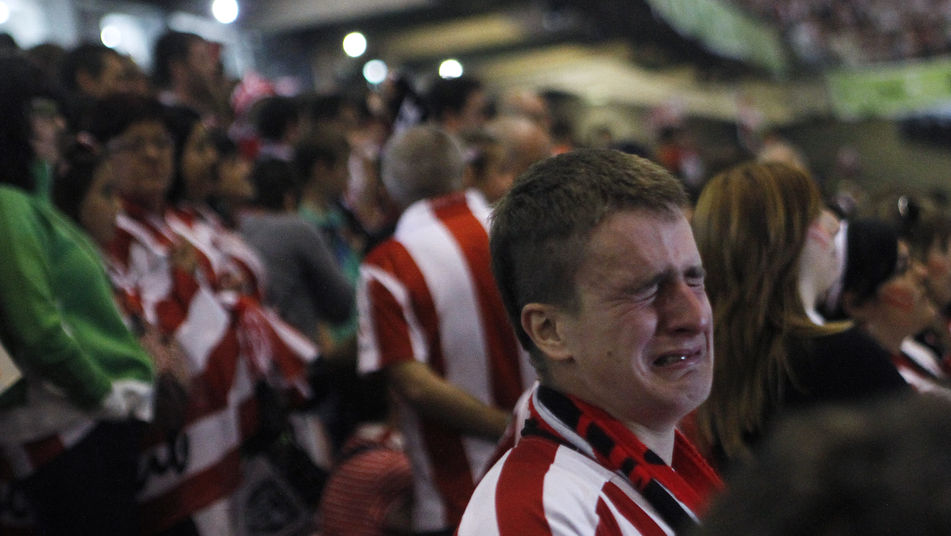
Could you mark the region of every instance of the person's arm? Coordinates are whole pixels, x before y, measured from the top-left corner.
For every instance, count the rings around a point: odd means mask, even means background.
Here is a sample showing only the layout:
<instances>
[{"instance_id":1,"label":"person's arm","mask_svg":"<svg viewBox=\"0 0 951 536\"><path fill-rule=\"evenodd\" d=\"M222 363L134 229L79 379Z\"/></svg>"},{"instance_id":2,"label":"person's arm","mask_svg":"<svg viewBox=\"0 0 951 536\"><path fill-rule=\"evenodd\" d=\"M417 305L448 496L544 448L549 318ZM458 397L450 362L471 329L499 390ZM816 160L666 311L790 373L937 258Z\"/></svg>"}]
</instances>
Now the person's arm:
<instances>
[{"instance_id":1,"label":"person's arm","mask_svg":"<svg viewBox=\"0 0 951 536\"><path fill-rule=\"evenodd\" d=\"M387 367L386 372L388 382L391 387L402 398L419 414L466 434L497 440L503 435L509 418L509 413L497 408L489 406L435 374L426 364L416 361L404 361Z\"/></svg>"},{"instance_id":2,"label":"person's arm","mask_svg":"<svg viewBox=\"0 0 951 536\"><path fill-rule=\"evenodd\" d=\"M357 302L361 325L358 334L358 369L363 373L385 370L388 386L417 413L466 434L498 440L504 432L508 417L508 412L490 406L441 377L426 364L421 356L426 351L420 346L425 336L419 332L421 325L407 318L413 316L406 289L398 279L378 266L364 263L357 293ZM382 250L378 254L378 262L389 264L386 252Z\"/></svg>"},{"instance_id":3,"label":"person's arm","mask_svg":"<svg viewBox=\"0 0 951 536\"><path fill-rule=\"evenodd\" d=\"M0 310L5 332L11 339L11 346L18 348L13 357L22 359L24 364L65 391L74 402L83 407L90 408L102 401L110 389L110 381L92 357L85 352L67 327L53 288L51 258L42 234L45 225L30 204L21 198L3 196L0 201Z\"/></svg>"}]
</instances>

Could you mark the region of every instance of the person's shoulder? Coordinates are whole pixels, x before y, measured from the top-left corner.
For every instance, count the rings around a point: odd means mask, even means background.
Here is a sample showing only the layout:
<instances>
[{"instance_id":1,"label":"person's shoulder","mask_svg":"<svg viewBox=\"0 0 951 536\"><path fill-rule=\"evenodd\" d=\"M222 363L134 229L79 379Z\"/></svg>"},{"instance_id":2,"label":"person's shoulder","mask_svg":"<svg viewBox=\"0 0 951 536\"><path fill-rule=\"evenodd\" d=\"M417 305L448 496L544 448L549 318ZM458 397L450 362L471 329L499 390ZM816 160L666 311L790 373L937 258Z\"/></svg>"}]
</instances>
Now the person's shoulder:
<instances>
[{"instance_id":1,"label":"person's shoulder","mask_svg":"<svg viewBox=\"0 0 951 536\"><path fill-rule=\"evenodd\" d=\"M489 524L503 528L502 532L515 532L521 534L578 534L593 533L599 522L598 504L612 501L605 493L605 488L617 478L614 473L587 456L571 448L543 438L526 436L498 462L485 476L474 493L458 534L480 534Z\"/></svg>"},{"instance_id":2,"label":"person's shoulder","mask_svg":"<svg viewBox=\"0 0 951 536\"><path fill-rule=\"evenodd\" d=\"M410 256L404 244L399 240L392 236L373 246L364 257L363 264L378 265L387 265L393 262L395 259Z\"/></svg>"},{"instance_id":3,"label":"person's shoulder","mask_svg":"<svg viewBox=\"0 0 951 536\"><path fill-rule=\"evenodd\" d=\"M857 327L853 326L844 330L816 337L812 345L816 354L820 356L832 355L847 356L853 355L866 356L872 355L878 357L888 358L888 353L872 338Z\"/></svg>"},{"instance_id":4,"label":"person's shoulder","mask_svg":"<svg viewBox=\"0 0 951 536\"><path fill-rule=\"evenodd\" d=\"M0 201L7 205L32 206L37 205L35 196L18 187L5 184L0 184Z\"/></svg>"}]
</instances>

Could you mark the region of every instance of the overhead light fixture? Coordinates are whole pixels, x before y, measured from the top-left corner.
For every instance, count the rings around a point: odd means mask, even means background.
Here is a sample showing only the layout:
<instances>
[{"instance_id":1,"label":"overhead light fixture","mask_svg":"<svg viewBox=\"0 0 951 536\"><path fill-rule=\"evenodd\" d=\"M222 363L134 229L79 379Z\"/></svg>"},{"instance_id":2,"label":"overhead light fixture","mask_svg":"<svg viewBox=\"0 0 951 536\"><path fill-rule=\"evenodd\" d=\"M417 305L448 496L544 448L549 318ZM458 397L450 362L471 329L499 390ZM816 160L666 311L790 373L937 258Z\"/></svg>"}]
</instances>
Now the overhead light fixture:
<instances>
[{"instance_id":1,"label":"overhead light fixture","mask_svg":"<svg viewBox=\"0 0 951 536\"><path fill-rule=\"evenodd\" d=\"M109 24L111 25L105 25L102 29L100 35L101 42L107 47L114 48L118 47L122 41L122 32L117 26Z\"/></svg>"},{"instance_id":2,"label":"overhead light fixture","mask_svg":"<svg viewBox=\"0 0 951 536\"><path fill-rule=\"evenodd\" d=\"M0 24L6 23L10 17L10 7L6 2L0 1Z\"/></svg>"},{"instance_id":3,"label":"overhead light fixture","mask_svg":"<svg viewBox=\"0 0 951 536\"><path fill-rule=\"evenodd\" d=\"M447 79L456 78L461 77L464 71L462 65L457 59L447 59L440 64L438 72L440 77Z\"/></svg>"},{"instance_id":4,"label":"overhead light fixture","mask_svg":"<svg viewBox=\"0 0 951 536\"><path fill-rule=\"evenodd\" d=\"M345 53L349 56L354 58L362 56L366 52L367 46L367 41L365 36L359 32L351 32L344 37L342 46Z\"/></svg>"},{"instance_id":5,"label":"overhead light fixture","mask_svg":"<svg viewBox=\"0 0 951 536\"><path fill-rule=\"evenodd\" d=\"M223 24L228 24L232 23L237 19L239 12L239 6L236 0L213 0L211 7L212 14L217 21Z\"/></svg>"},{"instance_id":6,"label":"overhead light fixture","mask_svg":"<svg viewBox=\"0 0 951 536\"><path fill-rule=\"evenodd\" d=\"M364 77L368 83L376 85L381 83L385 80L388 73L388 68L385 62L378 59L374 59L365 63L362 71Z\"/></svg>"}]
</instances>

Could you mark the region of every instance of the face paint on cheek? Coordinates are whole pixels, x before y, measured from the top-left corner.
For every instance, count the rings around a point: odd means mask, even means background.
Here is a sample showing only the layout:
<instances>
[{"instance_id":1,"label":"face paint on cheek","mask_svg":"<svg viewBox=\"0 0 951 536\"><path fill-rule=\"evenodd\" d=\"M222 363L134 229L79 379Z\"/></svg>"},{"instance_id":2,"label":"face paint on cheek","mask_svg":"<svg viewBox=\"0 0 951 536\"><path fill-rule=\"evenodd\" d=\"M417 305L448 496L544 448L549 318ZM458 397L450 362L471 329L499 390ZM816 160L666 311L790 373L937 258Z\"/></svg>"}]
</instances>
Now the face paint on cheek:
<instances>
[{"instance_id":1,"label":"face paint on cheek","mask_svg":"<svg viewBox=\"0 0 951 536\"><path fill-rule=\"evenodd\" d=\"M911 287L905 286L889 285L882 289L881 298L883 302L896 308L903 312L908 313L912 311L920 298L916 292Z\"/></svg>"},{"instance_id":2,"label":"face paint on cheek","mask_svg":"<svg viewBox=\"0 0 951 536\"><path fill-rule=\"evenodd\" d=\"M808 236L815 240L826 250L832 249L833 244L832 239L827 232L823 231L816 225L811 225L808 230Z\"/></svg>"}]
</instances>

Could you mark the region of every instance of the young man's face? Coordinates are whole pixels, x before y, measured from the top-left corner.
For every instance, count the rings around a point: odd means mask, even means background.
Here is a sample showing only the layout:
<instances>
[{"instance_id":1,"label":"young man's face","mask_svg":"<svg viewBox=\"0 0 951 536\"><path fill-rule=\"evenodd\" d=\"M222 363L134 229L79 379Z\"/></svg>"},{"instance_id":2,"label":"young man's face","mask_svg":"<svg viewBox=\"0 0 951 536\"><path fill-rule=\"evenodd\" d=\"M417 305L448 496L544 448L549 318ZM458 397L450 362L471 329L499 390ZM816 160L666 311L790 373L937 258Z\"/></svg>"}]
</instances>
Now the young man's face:
<instances>
[{"instance_id":1,"label":"young man's face","mask_svg":"<svg viewBox=\"0 0 951 536\"><path fill-rule=\"evenodd\" d=\"M604 220L593 232L582 264L575 278L578 309L562 316L569 365L557 386L607 411L619 420L660 431L672 426L706 399L711 385L713 369L712 312L705 291L702 263L688 221L680 214L666 216L636 210L616 213Z\"/></svg>"}]
</instances>

